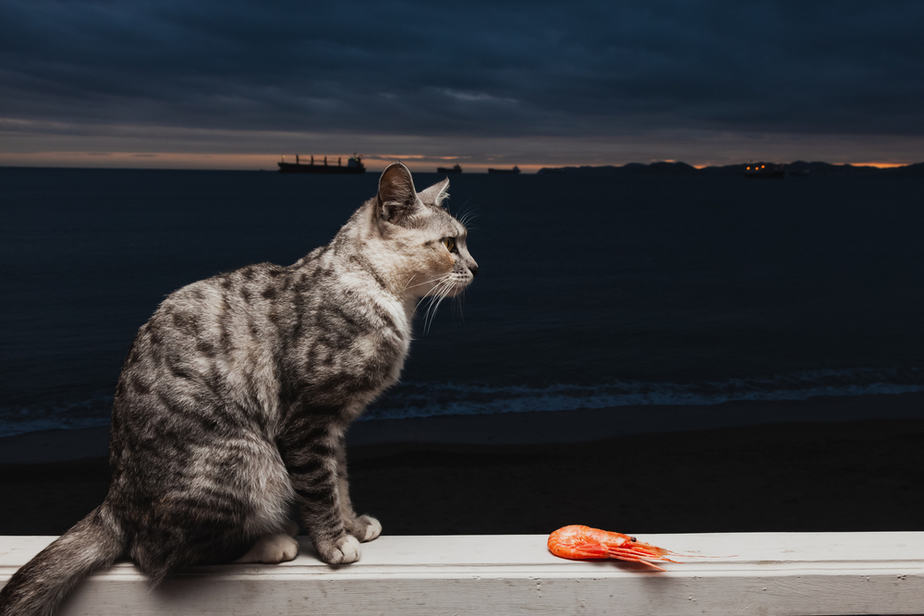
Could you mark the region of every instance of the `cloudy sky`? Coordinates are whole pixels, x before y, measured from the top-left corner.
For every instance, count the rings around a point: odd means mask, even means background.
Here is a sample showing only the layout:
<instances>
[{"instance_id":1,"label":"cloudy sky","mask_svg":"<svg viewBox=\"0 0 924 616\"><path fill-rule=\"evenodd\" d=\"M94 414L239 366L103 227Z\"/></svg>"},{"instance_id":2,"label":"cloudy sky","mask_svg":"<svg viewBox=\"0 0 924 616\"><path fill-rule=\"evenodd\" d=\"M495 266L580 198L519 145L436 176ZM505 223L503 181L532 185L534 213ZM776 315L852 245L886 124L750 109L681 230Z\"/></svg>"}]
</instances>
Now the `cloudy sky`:
<instances>
[{"instance_id":1,"label":"cloudy sky","mask_svg":"<svg viewBox=\"0 0 924 616\"><path fill-rule=\"evenodd\" d=\"M373 169L388 159L400 158L421 170L456 160L472 171L490 165L616 164L671 159L703 165L755 159L903 163L924 159L924 2L640 2L632 4L565 2L354 2L236 2L228 0L49 2L38 0L0 1L0 164L233 168L272 168L281 153L363 153Z\"/></svg>"}]
</instances>

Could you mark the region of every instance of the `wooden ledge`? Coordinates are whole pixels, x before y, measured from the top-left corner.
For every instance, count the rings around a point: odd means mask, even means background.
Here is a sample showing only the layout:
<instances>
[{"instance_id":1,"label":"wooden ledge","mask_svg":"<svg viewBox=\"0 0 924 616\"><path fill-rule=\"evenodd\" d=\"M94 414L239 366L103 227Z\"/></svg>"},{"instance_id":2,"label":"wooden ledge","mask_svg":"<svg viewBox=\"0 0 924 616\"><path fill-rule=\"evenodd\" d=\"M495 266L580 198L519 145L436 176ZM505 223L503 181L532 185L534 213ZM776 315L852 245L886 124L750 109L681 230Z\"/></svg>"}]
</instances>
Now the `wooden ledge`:
<instances>
[{"instance_id":1,"label":"wooden ledge","mask_svg":"<svg viewBox=\"0 0 924 616\"><path fill-rule=\"evenodd\" d=\"M153 591L133 566L124 562L83 582L61 610L62 616L163 615L323 614L327 615L554 614L917 614L924 613L924 532L873 532L869 533L752 533L639 535L639 539L683 553L711 555L707 558L686 558L684 564L667 564L663 574L635 564L612 562L574 562L556 558L546 551L544 535L450 536L385 536L364 546L360 563L335 569L316 560L303 539L301 556L281 565L232 565L196 568L179 575ZM54 537L7 537L0 537L0 585Z\"/></svg>"}]
</instances>

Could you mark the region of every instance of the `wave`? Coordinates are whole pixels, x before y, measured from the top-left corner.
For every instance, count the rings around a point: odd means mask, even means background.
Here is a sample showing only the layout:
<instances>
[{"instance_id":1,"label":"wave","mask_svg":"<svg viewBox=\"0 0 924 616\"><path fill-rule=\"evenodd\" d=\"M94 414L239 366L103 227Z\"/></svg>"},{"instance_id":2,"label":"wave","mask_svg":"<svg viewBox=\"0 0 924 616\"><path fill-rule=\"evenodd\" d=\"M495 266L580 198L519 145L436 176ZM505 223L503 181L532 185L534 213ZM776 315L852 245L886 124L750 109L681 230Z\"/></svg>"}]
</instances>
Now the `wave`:
<instances>
[{"instance_id":1,"label":"wave","mask_svg":"<svg viewBox=\"0 0 924 616\"><path fill-rule=\"evenodd\" d=\"M27 405L0 407L0 437L12 436L25 433L48 430L75 429L104 426L109 424L113 397L111 394L98 393L88 397L73 401L47 402L39 402Z\"/></svg>"},{"instance_id":2,"label":"wave","mask_svg":"<svg viewBox=\"0 0 924 616\"><path fill-rule=\"evenodd\" d=\"M914 369L907 371L855 370L816 370L770 377L744 378L688 383L620 381L597 385L555 384L544 386L461 384L453 383L404 383L382 403L373 407L362 419L404 418L443 415L457 415L555 411L635 406L710 406L736 401L792 401L823 397L849 397L873 395L890 395L924 392L924 372Z\"/></svg>"},{"instance_id":3,"label":"wave","mask_svg":"<svg viewBox=\"0 0 924 616\"><path fill-rule=\"evenodd\" d=\"M924 392L924 371L914 368L906 370L817 370L767 377L741 378L684 383L617 380L602 384L503 385L472 383L404 382L389 392L364 415L361 420L406 418L435 416L557 411L635 406L710 406L736 401L772 401L803 400L822 397L850 397ZM0 408L0 437L42 430L87 428L108 425L113 397L107 394L97 394L81 401Z\"/></svg>"}]
</instances>

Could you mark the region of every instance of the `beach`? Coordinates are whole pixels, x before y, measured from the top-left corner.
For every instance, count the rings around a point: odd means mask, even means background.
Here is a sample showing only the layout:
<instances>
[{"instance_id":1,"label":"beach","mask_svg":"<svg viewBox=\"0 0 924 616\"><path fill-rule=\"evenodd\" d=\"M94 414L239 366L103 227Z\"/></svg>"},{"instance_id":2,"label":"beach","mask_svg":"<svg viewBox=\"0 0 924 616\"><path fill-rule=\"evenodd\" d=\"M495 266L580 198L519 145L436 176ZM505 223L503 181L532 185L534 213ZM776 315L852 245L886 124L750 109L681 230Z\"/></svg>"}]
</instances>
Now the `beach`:
<instances>
[{"instance_id":1,"label":"beach","mask_svg":"<svg viewBox=\"0 0 924 616\"><path fill-rule=\"evenodd\" d=\"M811 400L800 402L739 402L698 409L701 427L666 432L626 423L620 417L677 417L691 411L685 407L571 410L565 422L555 413L519 413L358 422L353 428L349 450L352 496L358 510L378 516L389 534L544 533L566 524L581 523L629 532L802 531L914 530L924 528L924 447L924 420L919 417L924 395L904 395ZM104 428L94 432L60 431L0 439L0 486L9 496L0 510L0 534L60 534L103 499L108 483ZM775 415L803 420L721 426L721 418ZM873 406L882 419L849 420L852 416L869 415Z\"/></svg>"}]
</instances>

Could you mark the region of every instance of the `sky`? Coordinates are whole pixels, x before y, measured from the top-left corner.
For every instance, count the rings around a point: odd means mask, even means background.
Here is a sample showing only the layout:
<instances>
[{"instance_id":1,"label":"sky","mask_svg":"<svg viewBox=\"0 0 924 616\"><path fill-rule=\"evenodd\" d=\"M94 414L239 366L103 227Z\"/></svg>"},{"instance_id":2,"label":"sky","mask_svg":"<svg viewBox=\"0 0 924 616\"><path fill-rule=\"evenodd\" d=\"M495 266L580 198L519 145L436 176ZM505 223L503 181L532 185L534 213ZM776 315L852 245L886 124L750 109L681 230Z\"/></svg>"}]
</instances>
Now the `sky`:
<instances>
[{"instance_id":1,"label":"sky","mask_svg":"<svg viewBox=\"0 0 924 616\"><path fill-rule=\"evenodd\" d=\"M236 2L232 0L82 1L0 0L0 165L22 165L271 169L282 154L363 155L370 169L400 158L419 171L459 162L467 171L516 164L525 170L548 166L682 160L698 166L756 160L821 160L858 163L912 163L924 158L924 2L541 2Z\"/></svg>"}]
</instances>

